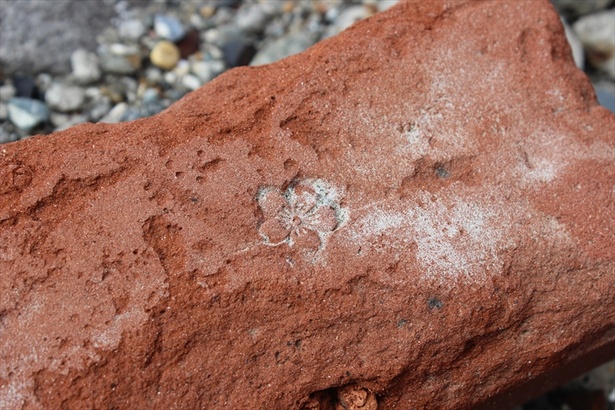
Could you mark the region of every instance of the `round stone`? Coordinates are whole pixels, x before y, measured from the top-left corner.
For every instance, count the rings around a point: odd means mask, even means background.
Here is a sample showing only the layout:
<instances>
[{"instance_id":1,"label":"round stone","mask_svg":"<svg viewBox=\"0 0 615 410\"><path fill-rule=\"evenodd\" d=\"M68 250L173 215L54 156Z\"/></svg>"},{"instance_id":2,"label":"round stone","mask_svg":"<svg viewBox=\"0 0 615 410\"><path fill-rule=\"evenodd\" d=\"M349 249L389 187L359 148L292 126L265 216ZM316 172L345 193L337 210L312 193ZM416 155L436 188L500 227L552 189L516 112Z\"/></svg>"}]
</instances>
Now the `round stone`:
<instances>
[{"instance_id":1,"label":"round stone","mask_svg":"<svg viewBox=\"0 0 615 410\"><path fill-rule=\"evenodd\" d=\"M8 116L10 120L14 125L23 130L30 130L39 124L48 120L49 118L49 113L47 108L44 103L38 100L22 97L15 97L10 99L8 106Z\"/></svg>"},{"instance_id":2,"label":"round stone","mask_svg":"<svg viewBox=\"0 0 615 410\"><path fill-rule=\"evenodd\" d=\"M103 71L106 72L116 74L132 74L138 71L141 67L141 56L138 47L134 45L113 44L104 46L99 49L100 64Z\"/></svg>"},{"instance_id":3,"label":"round stone","mask_svg":"<svg viewBox=\"0 0 615 410\"><path fill-rule=\"evenodd\" d=\"M50 86L45 95L45 101L50 108L61 112L68 112L77 110L83 105L85 98L85 92L81 87L55 82Z\"/></svg>"},{"instance_id":4,"label":"round stone","mask_svg":"<svg viewBox=\"0 0 615 410\"><path fill-rule=\"evenodd\" d=\"M603 70L615 80L615 10L608 10L596 13L585 16L576 21L573 26L574 29L584 46L589 61L596 67Z\"/></svg>"},{"instance_id":5,"label":"round stone","mask_svg":"<svg viewBox=\"0 0 615 410\"><path fill-rule=\"evenodd\" d=\"M159 14L155 16L154 23L154 27L155 31L158 36L163 38L174 42L182 39L185 34L185 30L183 26L179 20L172 16Z\"/></svg>"},{"instance_id":6,"label":"round stone","mask_svg":"<svg viewBox=\"0 0 615 410\"><path fill-rule=\"evenodd\" d=\"M75 78L78 82L85 84L97 81L100 79L101 75L97 55L82 49L78 49L72 53L71 58L72 71Z\"/></svg>"},{"instance_id":7,"label":"round stone","mask_svg":"<svg viewBox=\"0 0 615 410\"><path fill-rule=\"evenodd\" d=\"M182 77L181 81L183 86L190 90L194 90L198 89L202 85L200 80L196 76L189 74L187 74Z\"/></svg>"},{"instance_id":8,"label":"round stone","mask_svg":"<svg viewBox=\"0 0 615 410\"><path fill-rule=\"evenodd\" d=\"M576 65L582 70L584 66L584 54L583 45L574 31L566 22L563 18L562 20L565 30L565 34L568 42L571 48L574 60Z\"/></svg>"},{"instance_id":9,"label":"round stone","mask_svg":"<svg viewBox=\"0 0 615 410\"><path fill-rule=\"evenodd\" d=\"M174 68L178 62L180 58L180 54L179 50L173 43L169 41L164 40L157 43L152 50L150 54L150 60L153 64L162 69L166 70L170 70Z\"/></svg>"},{"instance_id":10,"label":"round stone","mask_svg":"<svg viewBox=\"0 0 615 410\"><path fill-rule=\"evenodd\" d=\"M119 23L118 28L119 36L124 39L136 41L145 33L146 29L144 25L140 20L135 18L135 19L124 20Z\"/></svg>"}]
</instances>

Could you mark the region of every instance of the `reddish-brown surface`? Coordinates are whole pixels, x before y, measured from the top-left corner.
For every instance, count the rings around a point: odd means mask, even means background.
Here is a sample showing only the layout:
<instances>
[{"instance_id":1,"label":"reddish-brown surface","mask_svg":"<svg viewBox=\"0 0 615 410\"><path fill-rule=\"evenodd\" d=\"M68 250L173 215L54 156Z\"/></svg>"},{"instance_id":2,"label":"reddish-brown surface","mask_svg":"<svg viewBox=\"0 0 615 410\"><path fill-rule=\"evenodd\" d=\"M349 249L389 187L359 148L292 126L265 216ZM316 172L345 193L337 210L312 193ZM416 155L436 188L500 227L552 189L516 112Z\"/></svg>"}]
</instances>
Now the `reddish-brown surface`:
<instances>
[{"instance_id":1,"label":"reddish-brown surface","mask_svg":"<svg viewBox=\"0 0 615 410\"><path fill-rule=\"evenodd\" d=\"M615 116L596 104L590 82L574 65L557 15L545 1L436 1L402 4L300 54L267 67L233 69L154 118L116 125L86 125L0 147L0 408L234 409L352 408L377 409L464 409L498 400L518 401L577 371L615 356Z\"/></svg>"}]
</instances>

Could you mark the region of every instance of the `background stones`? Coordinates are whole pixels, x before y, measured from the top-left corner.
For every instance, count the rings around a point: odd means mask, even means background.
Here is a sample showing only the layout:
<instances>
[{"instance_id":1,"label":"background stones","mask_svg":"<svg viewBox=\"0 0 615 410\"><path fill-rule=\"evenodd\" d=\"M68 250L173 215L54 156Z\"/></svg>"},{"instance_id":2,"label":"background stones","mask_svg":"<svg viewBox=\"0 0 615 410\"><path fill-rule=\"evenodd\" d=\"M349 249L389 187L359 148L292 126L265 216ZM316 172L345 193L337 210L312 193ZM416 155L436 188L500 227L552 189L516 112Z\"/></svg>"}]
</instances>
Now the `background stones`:
<instances>
[{"instance_id":1,"label":"background stones","mask_svg":"<svg viewBox=\"0 0 615 410\"><path fill-rule=\"evenodd\" d=\"M96 18L89 24L91 10L86 10L80 5L69 9L70 0L55 2L44 10L32 0L18 1L19 5L8 4L0 12L7 14L6 21L17 19L35 24L31 30L16 29L12 24L2 24L0 39L0 62L4 76L0 75L0 83L15 86L18 90L17 95L45 102L44 89L54 82L86 85L104 90L122 89L120 77L134 78L142 85L131 100L123 91L110 96L113 103L126 102L130 112L151 115L154 109L163 109L178 98L206 83L228 69L239 66L267 64L300 52L317 42L338 33L356 21L391 7L396 1L355 0L348 2L339 0L304 2L294 0L274 2L249 0L232 2L197 0L189 2L101 0ZM615 105L606 83L615 84L611 73L613 65L610 27L613 19L603 18L596 24L594 15L610 5L606 0L596 0L583 2L562 0L554 3L566 18L567 34L578 66L585 69L595 84L600 83L600 100L608 107ZM53 122L41 122L38 127L22 131L5 116L1 116L0 123L5 142L38 133L47 133L62 128ZM80 105L77 117L94 123L108 113L112 106L96 98L90 98ZM143 90L153 86L160 91L158 103L144 111ZM581 43L574 27L583 27L583 19L590 19L586 27L593 27L592 32L604 31L599 40L595 34L584 34L585 40ZM48 43L61 52L46 53L44 47L32 54L29 50L36 44L43 46ZM77 21L60 31L61 21ZM64 59L51 67L44 59ZM2 61L3 55L14 55L11 63ZM214 56L207 50L216 47L220 52ZM28 53L30 62L18 63ZM11 48L13 43L20 44L19 48ZM41 61L32 61L38 55Z\"/></svg>"}]
</instances>

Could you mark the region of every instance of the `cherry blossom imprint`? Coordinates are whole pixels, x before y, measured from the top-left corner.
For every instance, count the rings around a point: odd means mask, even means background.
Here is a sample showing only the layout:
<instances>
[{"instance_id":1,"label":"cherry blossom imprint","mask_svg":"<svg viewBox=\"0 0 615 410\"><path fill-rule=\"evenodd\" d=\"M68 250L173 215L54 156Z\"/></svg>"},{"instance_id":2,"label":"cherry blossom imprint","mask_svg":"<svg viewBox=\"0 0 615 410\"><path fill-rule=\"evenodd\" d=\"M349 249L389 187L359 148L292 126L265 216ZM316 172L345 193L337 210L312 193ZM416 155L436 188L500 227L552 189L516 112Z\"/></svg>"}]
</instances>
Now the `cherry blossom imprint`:
<instances>
[{"instance_id":1,"label":"cherry blossom imprint","mask_svg":"<svg viewBox=\"0 0 615 410\"><path fill-rule=\"evenodd\" d=\"M263 239L263 243L270 246L277 246L285 244L291 247L312 252L317 252L323 250L327 238L336 230L348 220L348 212L339 205L339 192L329 184L319 179L305 179L294 182L284 192L276 187L264 187L260 189L257 198L258 205L264 216L264 221L259 227L259 233Z\"/></svg>"}]
</instances>

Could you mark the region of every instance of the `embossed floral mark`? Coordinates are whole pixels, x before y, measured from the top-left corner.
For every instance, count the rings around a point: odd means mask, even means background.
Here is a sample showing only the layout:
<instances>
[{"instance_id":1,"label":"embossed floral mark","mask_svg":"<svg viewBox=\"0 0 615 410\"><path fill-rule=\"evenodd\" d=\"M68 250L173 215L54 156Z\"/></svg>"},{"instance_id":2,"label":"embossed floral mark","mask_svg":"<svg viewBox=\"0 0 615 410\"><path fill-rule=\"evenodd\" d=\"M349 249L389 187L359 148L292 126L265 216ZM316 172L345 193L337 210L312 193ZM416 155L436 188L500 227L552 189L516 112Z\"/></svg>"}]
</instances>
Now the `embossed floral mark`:
<instances>
[{"instance_id":1,"label":"embossed floral mark","mask_svg":"<svg viewBox=\"0 0 615 410\"><path fill-rule=\"evenodd\" d=\"M305 179L294 182L283 192L275 187L269 187L261 188L257 197L258 204L263 213L264 220L259 228L259 232L265 244L272 246L287 244L291 247L296 247L307 251L316 252L323 248L327 237L348 219L346 210L340 207L338 200L338 193L330 184L318 179Z\"/></svg>"}]
</instances>

